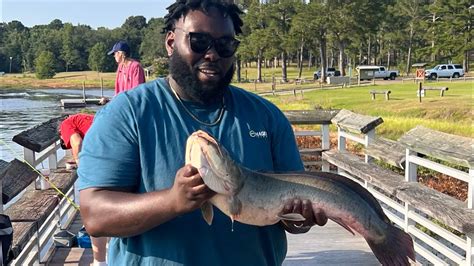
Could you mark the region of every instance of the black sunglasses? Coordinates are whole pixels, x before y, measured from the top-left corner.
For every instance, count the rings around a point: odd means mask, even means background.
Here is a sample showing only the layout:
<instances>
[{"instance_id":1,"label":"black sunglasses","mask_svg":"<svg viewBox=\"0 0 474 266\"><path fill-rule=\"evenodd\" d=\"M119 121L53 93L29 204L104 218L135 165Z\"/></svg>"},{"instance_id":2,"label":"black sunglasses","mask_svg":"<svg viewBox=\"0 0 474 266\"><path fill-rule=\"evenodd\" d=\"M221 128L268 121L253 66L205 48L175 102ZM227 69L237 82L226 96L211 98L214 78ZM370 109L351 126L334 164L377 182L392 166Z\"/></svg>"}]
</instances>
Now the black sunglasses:
<instances>
[{"instance_id":1,"label":"black sunglasses","mask_svg":"<svg viewBox=\"0 0 474 266\"><path fill-rule=\"evenodd\" d=\"M181 28L176 27L175 29L178 29L184 32L187 36L189 40L190 47L192 51L199 54L203 54L207 52L212 47L214 47L218 55L223 58L227 58L233 56L241 42L232 37L222 37L217 39L213 38L210 34L206 33L194 32L189 32Z\"/></svg>"}]
</instances>

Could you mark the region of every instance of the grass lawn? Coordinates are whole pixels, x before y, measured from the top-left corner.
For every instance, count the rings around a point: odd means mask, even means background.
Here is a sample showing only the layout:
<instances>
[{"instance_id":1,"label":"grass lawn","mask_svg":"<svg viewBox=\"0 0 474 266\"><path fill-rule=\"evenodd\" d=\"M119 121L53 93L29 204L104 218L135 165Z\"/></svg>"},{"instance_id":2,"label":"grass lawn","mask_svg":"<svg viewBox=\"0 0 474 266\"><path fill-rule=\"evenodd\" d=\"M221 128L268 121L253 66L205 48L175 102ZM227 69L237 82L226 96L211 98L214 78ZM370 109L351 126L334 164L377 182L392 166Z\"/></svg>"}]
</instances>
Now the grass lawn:
<instances>
[{"instance_id":1,"label":"grass lawn","mask_svg":"<svg viewBox=\"0 0 474 266\"><path fill-rule=\"evenodd\" d=\"M443 82L429 84L429 86L445 86L450 88L445 93L444 97L440 97L438 91L428 91L421 103L416 95L417 89L417 84L411 83L395 83L380 85L318 90L310 92L305 92L303 98L299 93L296 97L292 95L266 97L284 110L292 110L321 108L328 109L348 109L355 112L375 116L381 116L385 122L377 128L379 134L394 139L398 138L404 133L417 125L423 125L430 128L453 134L472 137L473 129L472 119L474 102L472 95L474 87L474 83L471 81ZM369 90L391 90L390 100L386 101L382 95L377 95L376 99L371 101Z\"/></svg>"},{"instance_id":2,"label":"grass lawn","mask_svg":"<svg viewBox=\"0 0 474 266\"><path fill-rule=\"evenodd\" d=\"M51 79L45 79L41 80L36 78L34 73L22 74L6 74L0 77L0 88L77 88L81 88L84 81L86 88L100 88L101 84L101 77L105 88L113 88L115 80L115 72L107 73L100 73L93 71L79 71L77 72L62 72L58 73Z\"/></svg>"}]
</instances>

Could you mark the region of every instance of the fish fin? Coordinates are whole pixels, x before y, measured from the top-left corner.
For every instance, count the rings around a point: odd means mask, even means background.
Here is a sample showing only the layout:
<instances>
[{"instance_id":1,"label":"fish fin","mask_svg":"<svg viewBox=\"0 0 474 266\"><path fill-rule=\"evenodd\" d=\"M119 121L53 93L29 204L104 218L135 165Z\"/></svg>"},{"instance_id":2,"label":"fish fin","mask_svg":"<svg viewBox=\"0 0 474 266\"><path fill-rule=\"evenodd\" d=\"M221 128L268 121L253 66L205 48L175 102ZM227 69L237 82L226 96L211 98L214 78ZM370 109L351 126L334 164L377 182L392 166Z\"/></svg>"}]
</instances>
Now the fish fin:
<instances>
[{"instance_id":1,"label":"fish fin","mask_svg":"<svg viewBox=\"0 0 474 266\"><path fill-rule=\"evenodd\" d=\"M234 217L238 217L242 210L242 203L238 197L232 196L230 197L229 198L229 208L230 214L234 216Z\"/></svg>"},{"instance_id":2,"label":"fish fin","mask_svg":"<svg viewBox=\"0 0 474 266\"><path fill-rule=\"evenodd\" d=\"M212 204L208 201L201 206L201 212L204 219L207 223L209 225L211 225L213 220L213 208Z\"/></svg>"},{"instance_id":3,"label":"fish fin","mask_svg":"<svg viewBox=\"0 0 474 266\"><path fill-rule=\"evenodd\" d=\"M368 239L367 238L367 242L374 254L382 265L411 265L412 262L416 261L413 243L411 236L402 230L390 224L387 230L386 235L382 242L378 241L378 242Z\"/></svg>"},{"instance_id":4,"label":"fish fin","mask_svg":"<svg viewBox=\"0 0 474 266\"><path fill-rule=\"evenodd\" d=\"M301 214L297 213L288 213L284 214L279 214L278 217L279 218L282 220L296 222L302 222L306 220Z\"/></svg>"},{"instance_id":5,"label":"fish fin","mask_svg":"<svg viewBox=\"0 0 474 266\"><path fill-rule=\"evenodd\" d=\"M348 231L353 235L355 235L355 234L352 229L343 222L342 219L338 219L332 218L330 219L332 220L344 228Z\"/></svg>"}]
</instances>

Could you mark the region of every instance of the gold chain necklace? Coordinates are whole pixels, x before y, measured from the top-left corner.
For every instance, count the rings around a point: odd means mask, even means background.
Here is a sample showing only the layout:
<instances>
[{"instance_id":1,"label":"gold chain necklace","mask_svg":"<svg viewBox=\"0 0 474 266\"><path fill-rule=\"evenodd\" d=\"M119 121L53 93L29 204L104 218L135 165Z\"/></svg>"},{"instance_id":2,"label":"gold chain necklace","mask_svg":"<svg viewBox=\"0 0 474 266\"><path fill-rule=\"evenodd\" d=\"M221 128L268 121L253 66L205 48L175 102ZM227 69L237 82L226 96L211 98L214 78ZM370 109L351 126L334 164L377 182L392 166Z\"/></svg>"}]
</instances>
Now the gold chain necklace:
<instances>
[{"instance_id":1,"label":"gold chain necklace","mask_svg":"<svg viewBox=\"0 0 474 266\"><path fill-rule=\"evenodd\" d=\"M182 100L173 87L169 81L168 83L176 98L188 115L192 118L197 122L203 125L211 127L216 125L220 123L223 117L225 110L225 100L223 95L222 99L222 104L219 113L218 118L213 122L208 123L201 120L189 110L183 102Z\"/></svg>"}]
</instances>

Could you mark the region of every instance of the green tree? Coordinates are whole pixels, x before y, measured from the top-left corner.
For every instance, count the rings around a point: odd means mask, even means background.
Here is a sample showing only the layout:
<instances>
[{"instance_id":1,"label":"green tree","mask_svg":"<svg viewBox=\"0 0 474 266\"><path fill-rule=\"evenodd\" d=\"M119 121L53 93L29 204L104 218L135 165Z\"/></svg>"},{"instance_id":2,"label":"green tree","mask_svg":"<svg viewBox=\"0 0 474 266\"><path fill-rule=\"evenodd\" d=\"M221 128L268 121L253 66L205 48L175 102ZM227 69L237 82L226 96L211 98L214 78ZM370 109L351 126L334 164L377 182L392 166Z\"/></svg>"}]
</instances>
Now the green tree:
<instances>
[{"instance_id":1,"label":"green tree","mask_svg":"<svg viewBox=\"0 0 474 266\"><path fill-rule=\"evenodd\" d=\"M269 46L271 38L271 34L268 27L268 18L267 14L268 9L268 5L262 4L258 1L254 0L251 4L247 13L244 19L244 24L248 24L249 34L241 44L241 48L242 53L239 52L241 56L244 56L256 58L257 62L257 81L262 82L262 73L261 68L264 52Z\"/></svg>"},{"instance_id":2,"label":"green tree","mask_svg":"<svg viewBox=\"0 0 474 266\"><path fill-rule=\"evenodd\" d=\"M394 9L399 18L405 22L407 26L401 30L405 33L406 39L407 55L405 71L409 73L410 68L412 60L412 56L413 50L418 47L415 46L416 42L415 42L420 33L416 31L422 27L419 26L423 17L423 11L426 7L425 5L421 5L423 0L398 0L395 5Z\"/></svg>"},{"instance_id":3,"label":"green tree","mask_svg":"<svg viewBox=\"0 0 474 266\"><path fill-rule=\"evenodd\" d=\"M144 36L140 46L140 52L142 60L142 65L149 65L153 64L154 60L161 57L167 57L167 53L165 47L165 37L163 33L162 34L162 29L164 25L164 20L161 18L157 19L152 19L148 22L148 26L144 31Z\"/></svg>"},{"instance_id":4,"label":"green tree","mask_svg":"<svg viewBox=\"0 0 474 266\"><path fill-rule=\"evenodd\" d=\"M54 56L51 52L47 51L42 51L38 57L36 58L35 63L36 77L39 79L43 79L52 78L55 74L55 67Z\"/></svg>"},{"instance_id":5,"label":"green tree","mask_svg":"<svg viewBox=\"0 0 474 266\"><path fill-rule=\"evenodd\" d=\"M142 43L144 32L147 25L146 22L146 18L142 16L129 16L121 27L123 37L119 39L125 39L130 47L131 51L131 57L138 59L139 57L140 44ZM114 40L117 41L119 40Z\"/></svg>"},{"instance_id":6,"label":"green tree","mask_svg":"<svg viewBox=\"0 0 474 266\"><path fill-rule=\"evenodd\" d=\"M451 61L458 63L464 62L464 68L468 70L469 54L474 49L474 45L472 39L474 10L472 7L472 1L466 0L436 0L429 6L431 30L427 33L432 41L431 45L434 61L445 63Z\"/></svg>"},{"instance_id":7,"label":"green tree","mask_svg":"<svg viewBox=\"0 0 474 266\"><path fill-rule=\"evenodd\" d=\"M26 26L25 28L22 23L17 21L12 21L7 24L3 24L2 31L5 38L0 38L0 52L4 53L5 59L5 65L4 69L10 72L9 65L10 61L10 57L12 57L12 63L11 68L12 72L20 72L24 61L24 57L27 50L27 46L29 35L29 30Z\"/></svg>"},{"instance_id":8,"label":"green tree","mask_svg":"<svg viewBox=\"0 0 474 266\"><path fill-rule=\"evenodd\" d=\"M91 49L89 55L88 62L88 66L93 70L98 72L102 72L105 68L106 64L107 57L106 59L107 48L105 44L101 42L97 42Z\"/></svg>"},{"instance_id":9,"label":"green tree","mask_svg":"<svg viewBox=\"0 0 474 266\"><path fill-rule=\"evenodd\" d=\"M57 19L52 20L48 26L48 28L52 29L53 30L60 30L64 26L61 20Z\"/></svg>"},{"instance_id":10,"label":"green tree","mask_svg":"<svg viewBox=\"0 0 474 266\"><path fill-rule=\"evenodd\" d=\"M327 56L327 49L328 29L330 25L329 13L329 9L326 3L321 3L314 1L312 1L302 8L297 16L295 16L295 24L300 32L306 32L308 41L312 46L311 50L316 54L320 54L321 72L321 80L326 80ZM319 47L319 51L315 50Z\"/></svg>"},{"instance_id":11,"label":"green tree","mask_svg":"<svg viewBox=\"0 0 474 266\"><path fill-rule=\"evenodd\" d=\"M269 3L268 12L264 13L269 17L269 22L270 26L269 29L271 33L271 48L276 50L281 54L282 68L282 81L287 83L287 61L289 51L293 48L293 50L298 50L298 54L302 54L304 46L304 41L298 40L295 46L295 41L290 33L292 20L296 15L297 8L302 4L300 0L280 0L270 4Z\"/></svg>"},{"instance_id":12,"label":"green tree","mask_svg":"<svg viewBox=\"0 0 474 266\"><path fill-rule=\"evenodd\" d=\"M62 40L63 42L61 53L61 59L63 59L65 63L65 69L67 73L69 69L69 66L71 66L80 59L80 56L78 51L75 47L73 40L74 29L72 25L68 23L64 25L63 32Z\"/></svg>"}]
</instances>

